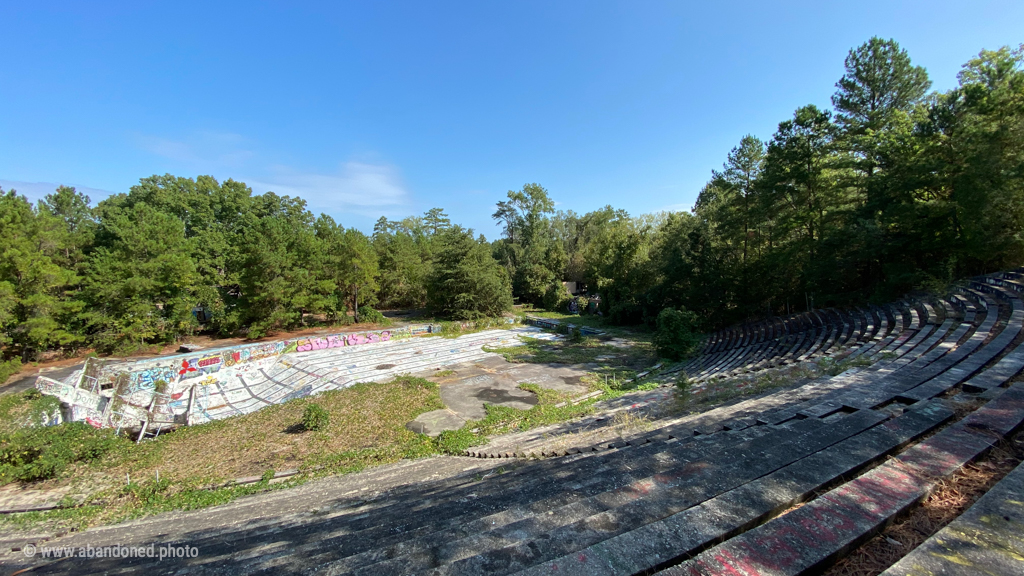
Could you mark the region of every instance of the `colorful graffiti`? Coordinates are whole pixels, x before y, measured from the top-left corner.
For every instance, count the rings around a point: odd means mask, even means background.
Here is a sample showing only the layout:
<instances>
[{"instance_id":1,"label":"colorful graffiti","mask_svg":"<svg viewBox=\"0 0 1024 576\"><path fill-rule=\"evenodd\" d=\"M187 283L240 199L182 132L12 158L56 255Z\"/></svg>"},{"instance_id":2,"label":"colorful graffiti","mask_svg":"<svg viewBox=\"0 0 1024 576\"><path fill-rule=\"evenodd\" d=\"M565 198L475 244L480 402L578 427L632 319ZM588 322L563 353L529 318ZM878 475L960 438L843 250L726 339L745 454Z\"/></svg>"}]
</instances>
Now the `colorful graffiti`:
<instances>
[{"instance_id":1,"label":"colorful graffiti","mask_svg":"<svg viewBox=\"0 0 1024 576\"><path fill-rule=\"evenodd\" d=\"M324 337L297 340L296 352L303 352L359 345L370 343L386 342L391 339L391 331L332 335Z\"/></svg>"},{"instance_id":2,"label":"colorful graffiti","mask_svg":"<svg viewBox=\"0 0 1024 576\"><path fill-rule=\"evenodd\" d=\"M253 411L272 403L278 403L330 388L338 374L350 374L356 365L338 367L329 373L303 366L303 353L348 347L381 344L412 336L437 332L436 326L415 325L389 330L332 334L306 338L251 344L191 354L130 361L97 361L95 365L87 363L86 371L95 374L95 379L90 379L90 389L79 388L83 380L79 372L72 381L61 382L40 378L36 386L44 393L59 397L66 404L66 417L100 427L137 427L143 423L197 423ZM361 369L368 362L375 367L379 362L368 359L358 361ZM285 354L298 354L293 360L282 361L280 357ZM293 375L278 382L284 373Z\"/></svg>"}]
</instances>

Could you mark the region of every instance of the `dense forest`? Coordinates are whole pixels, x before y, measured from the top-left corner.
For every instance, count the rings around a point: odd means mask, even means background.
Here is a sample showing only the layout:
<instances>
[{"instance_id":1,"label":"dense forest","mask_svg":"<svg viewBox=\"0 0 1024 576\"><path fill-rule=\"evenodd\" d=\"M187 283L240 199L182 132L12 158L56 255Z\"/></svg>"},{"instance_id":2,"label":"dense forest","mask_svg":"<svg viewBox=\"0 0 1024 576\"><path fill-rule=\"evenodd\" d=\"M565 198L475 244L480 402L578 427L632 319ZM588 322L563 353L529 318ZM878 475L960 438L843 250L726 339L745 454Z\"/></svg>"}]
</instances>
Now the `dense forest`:
<instances>
[{"instance_id":1,"label":"dense forest","mask_svg":"<svg viewBox=\"0 0 1024 576\"><path fill-rule=\"evenodd\" d=\"M351 323L357 313L374 316L372 308L425 307L440 317L467 319L499 315L517 302L563 310L569 298L561 282L579 281L600 297L600 313L613 323L655 325L658 316L707 330L745 319L855 302L889 300L911 289L942 287L956 278L1021 265L1024 253L1024 47L984 51L963 66L956 89L933 93L928 76L895 41L874 38L849 53L829 108L812 104L798 108L767 142L749 134L741 140L703 188L692 211L635 216L609 206L583 215L558 210L545 188L531 183L498 202L493 215L502 235L493 243L452 222L440 207L397 222L381 218L370 236L309 212L303 200L269 193L255 196L243 182L156 175L95 205L72 188L62 187L34 205L14 191L0 192L0 314L1 380L21 363L48 351L72 352L89 346L118 354L203 331L256 337L310 323Z\"/></svg>"}]
</instances>

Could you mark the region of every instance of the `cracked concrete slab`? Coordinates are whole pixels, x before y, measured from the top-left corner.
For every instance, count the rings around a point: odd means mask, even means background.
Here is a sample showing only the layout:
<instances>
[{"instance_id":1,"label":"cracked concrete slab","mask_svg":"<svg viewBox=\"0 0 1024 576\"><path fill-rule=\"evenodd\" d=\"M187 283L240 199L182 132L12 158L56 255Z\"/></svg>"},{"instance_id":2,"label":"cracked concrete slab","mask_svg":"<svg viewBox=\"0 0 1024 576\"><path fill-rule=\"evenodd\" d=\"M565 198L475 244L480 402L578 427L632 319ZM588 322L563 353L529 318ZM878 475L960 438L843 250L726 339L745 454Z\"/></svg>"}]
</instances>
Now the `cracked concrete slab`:
<instances>
[{"instance_id":1,"label":"cracked concrete slab","mask_svg":"<svg viewBox=\"0 0 1024 576\"><path fill-rule=\"evenodd\" d=\"M421 415L407 425L410 430L434 436L445 430L459 429L468 420L479 420L486 416L485 403L525 410L537 405L538 399L534 393L518 388L520 384L531 383L547 389L574 394L584 394L587 388L581 384L581 379L587 372L587 366L577 366L558 364L509 363L498 354L483 359L449 367L455 374L439 380L441 398L448 409L429 412ZM419 375L429 377L430 373Z\"/></svg>"},{"instance_id":2,"label":"cracked concrete slab","mask_svg":"<svg viewBox=\"0 0 1024 576\"><path fill-rule=\"evenodd\" d=\"M415 419L407 424L406 428L414 432L424 434L431 437L435 437L445 430L453 430L461 428L467 420L448 408L427 412L420 415Z\"/></svg>"}]
</instances>

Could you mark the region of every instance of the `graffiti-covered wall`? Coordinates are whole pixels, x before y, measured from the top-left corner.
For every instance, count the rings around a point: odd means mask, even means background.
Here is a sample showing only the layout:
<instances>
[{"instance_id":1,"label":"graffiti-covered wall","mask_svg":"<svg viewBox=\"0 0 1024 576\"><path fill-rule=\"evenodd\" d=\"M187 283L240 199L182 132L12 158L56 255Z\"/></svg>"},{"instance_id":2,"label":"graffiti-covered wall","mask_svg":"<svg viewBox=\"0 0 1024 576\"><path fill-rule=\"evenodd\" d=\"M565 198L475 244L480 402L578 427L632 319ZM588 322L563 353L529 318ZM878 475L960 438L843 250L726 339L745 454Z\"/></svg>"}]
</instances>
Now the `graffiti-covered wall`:
<instances>
[{"instance_id":1,"label":"graffiti-covered wall","mask_svg":"<svg viewBox=\"0 0 1024 576\"><path fill-rule=\"evenodd\" d=\"M244 345L158 358L105 364L98 378L99 393L112 399L98 420L101 426L134 428L140 419L151 425L189 424L199 421L213 419L210 413L220 407L210 403L211 396L222 396L242 382L244 387L256 380L266 380L267 373L278 361L281 356L326 349L385 343L392 339L395 331L382 331L348 333ZM97 420L91 413L86 420L94 425ZM244 412L236 408L231 414ZM398 330L402 335L409 330Z\"/></svg>"},{"instance_id":2,"label":"graffiti-covered wall","mask_svg":"<svg viewBox=\"0 0 1024 576\"><path fill-rule=\"evenodd\" d=\"M107 361L90 358L84 369L62 383L41 377L36 388L45 393L59 397L65 405L65 419L89 422L92 426L136 429L143 426L156 427L192 424L248 413L270 405L313 394L350 385L359 377L375 378L375 355L360 351L365 347L387 346L394 341L439 331L439 326L416 325L390 330L346 333L242 345L156 358L125 361ZM330 366L325 370L322 361L308 365L307 358L331 358ZM437 339L437 347L453 353L443 339Z\"/></svg>"}]
</instances>

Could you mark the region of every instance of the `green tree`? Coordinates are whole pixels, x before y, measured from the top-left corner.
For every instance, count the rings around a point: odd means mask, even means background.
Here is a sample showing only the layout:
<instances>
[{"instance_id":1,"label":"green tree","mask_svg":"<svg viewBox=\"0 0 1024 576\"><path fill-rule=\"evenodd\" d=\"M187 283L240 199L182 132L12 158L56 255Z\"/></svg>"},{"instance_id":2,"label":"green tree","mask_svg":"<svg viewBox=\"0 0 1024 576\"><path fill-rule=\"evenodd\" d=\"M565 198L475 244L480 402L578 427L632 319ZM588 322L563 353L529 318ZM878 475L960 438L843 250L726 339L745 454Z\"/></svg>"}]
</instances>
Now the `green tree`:
<instances>
[{"instance_id":1,"label":"green tree","mask_svg":"<svg viewBox=\"0 0 1024 576\"><path fill-rule=\"evenodd\" d=\"M406 219L400 222L391 222L383 217L375 225L372 243L377 254L379 271L378 298L383 307L420 307L426 304L426 284L432 265L437 234L451 226L447 216L440 208L434 208L425 213L422 226L416 219Z\"/></svg>"},{"instance_id":2,"label":"green tree","mask_svg":"<svg viewBox=\"0 0 1024 576\"><path fill-rule=\"evenodd\" d=\"M191 258L183 224L179 218L161 212L142 201L128 207L101 205L103 216L97 231L96 248L90 255L83 285L83 293L90 306L83 315L91 331L94 342L102 348L122 352L132 351L149 342L168 341L198 329L198 324L191 311L197 302L196 293L198 274Z\"/></svg>"},{"instance_id":3,"label":"green tree","mask_svg":"<svg viewBox=\"0 0 1024 576\"><path fill-rule=\"evenodd\" d=\"M234 267L238 272L239 296L237 306L228 316L229 329L247 329L247 334L254 338L278 330L291 328L301 324L305 313L318 311L323 305L322 294L314 269L317 262L316 241L312 227L314 217L305 209L305 200L268 193L253 198L253 209L245 214L245 220L240 228L237 261Z\"/></svg>"},{"instance_id":4,"label":"green tree","mask_svg":"<svg viewBox=\"0 0 1024 576\"><path fill-rule=\"evenodd\" d=\"M913 65L908 53L895 41L872 37L869 41L850 51L845 61L845 73L836 85L837 89L831 100L837 112L836 121L843 130L842 139L854 155L854 167L863 175L859 186L867 196L870 204L872 192L870 182L878 167L886 161L880 157L879 136L903 115L910 112L915 105L921 102L931 85L927 72L923 67Z\"/></svg>"},{"instance_id":5,"label":"green tree","mask_svg":"<svg viewBox=\"0 0 1024 576\"><path fill-rule=\"evenodd\" d=\"M54 256L61 259L59 263L62 267L78 270L84 261L86 252L91 246L94 239L96 223L88 196L78 192L72 187L60 186L55 192L46 196L39 204L39 214L45 217L49 217L57 224L52 226L48 235L50 241L60 246L55 251Z\"/></svg>"},{"instance_id":6,"label":"green tree","mask_svg":"<svg viewBox=\"0 0 1024 576\"><path fill-rule=\"evenodd\" d=\"M955 230L957 244L951 248L956 274L974 274L1019 265L1024 259L1024 240L1020 231L1024 228L1024 90L1024 45L1015 49L1004 47L994 51L985 50L965 64L959 75L959 87L940 97L932 107L924 129L930 136L927 153L933 178L927 190L935 202L946 202L949 225Z\"/></svg>"},{"instance_id":7,"label":"green tree","mask_svg":"<svg viewBox=\"0 0 1024 576\"><path fill-rule=\"evenodd\" d=\"M838 113L837 122L851 132L862 133L883 130L895 112L909 110L924 97L931 85L927 72L923 67L913 65L908 53L894 40L885 40L873 36L869 41L850 51L845 61L845 73L836 85L838 89L831 100Z\"/></svg>"},{"instance_id":8,"label":"green tree","mask_svg":"<svg viewBox=\"0 0 1024 576\"><path fill-rule=\"evenodd\" d=\"M0 331L0 345L5 348L4 357L19 356L24 360L34 360L40 352L53 348L73 348L83 340L76 328L75 318L82 305L74 296L79 278L65 257L65 248L71 248L61 222L47 212L38 213L27 200L12 190L6 193L0 190Z\"/></svg>"},{"instance_id":9,"label":"green tree","mask_svg":"<svg viewBox=\"0 0 1024 576\"><path fill-rule=\"evenodd\" d=\"M512 282L514 294L525 301L540 305L548 288L555 282L560 282L568 257L561 243L556 240L549 216L554 212L554 203L544 188L537 184L527 184L519 191L508 191L506 200L499 202L493 216L503 228L504 238L496 242L493 251L496 258L505 267Z\"/></svg>"},{"instance_id":10,"label":"green tree","mask_svg":"<svg viewBox=\"0 0 1024 576\"><path fill-rule=\"evenodd\" d=\"M453 226L438 235L439 245L435 263L427 287L428 307L437 314L459 320L470 320L483 317L494 317L512 309L511 287L506 272L494 259L486 242L474 239L471 230L466 230L459 226Z\"/></svg>"},{"instance_id":11,"label":"green tree","mask_svg":"<svg viewBox=\"0 0 1024 576\"><path fill-rule=\"evenodd\" d=\"M436 207L428 210L424 215L423 221L426 229L432 234L437 234L451 226L451 221L441 208Z\"/></svg>"}]
</instances>

